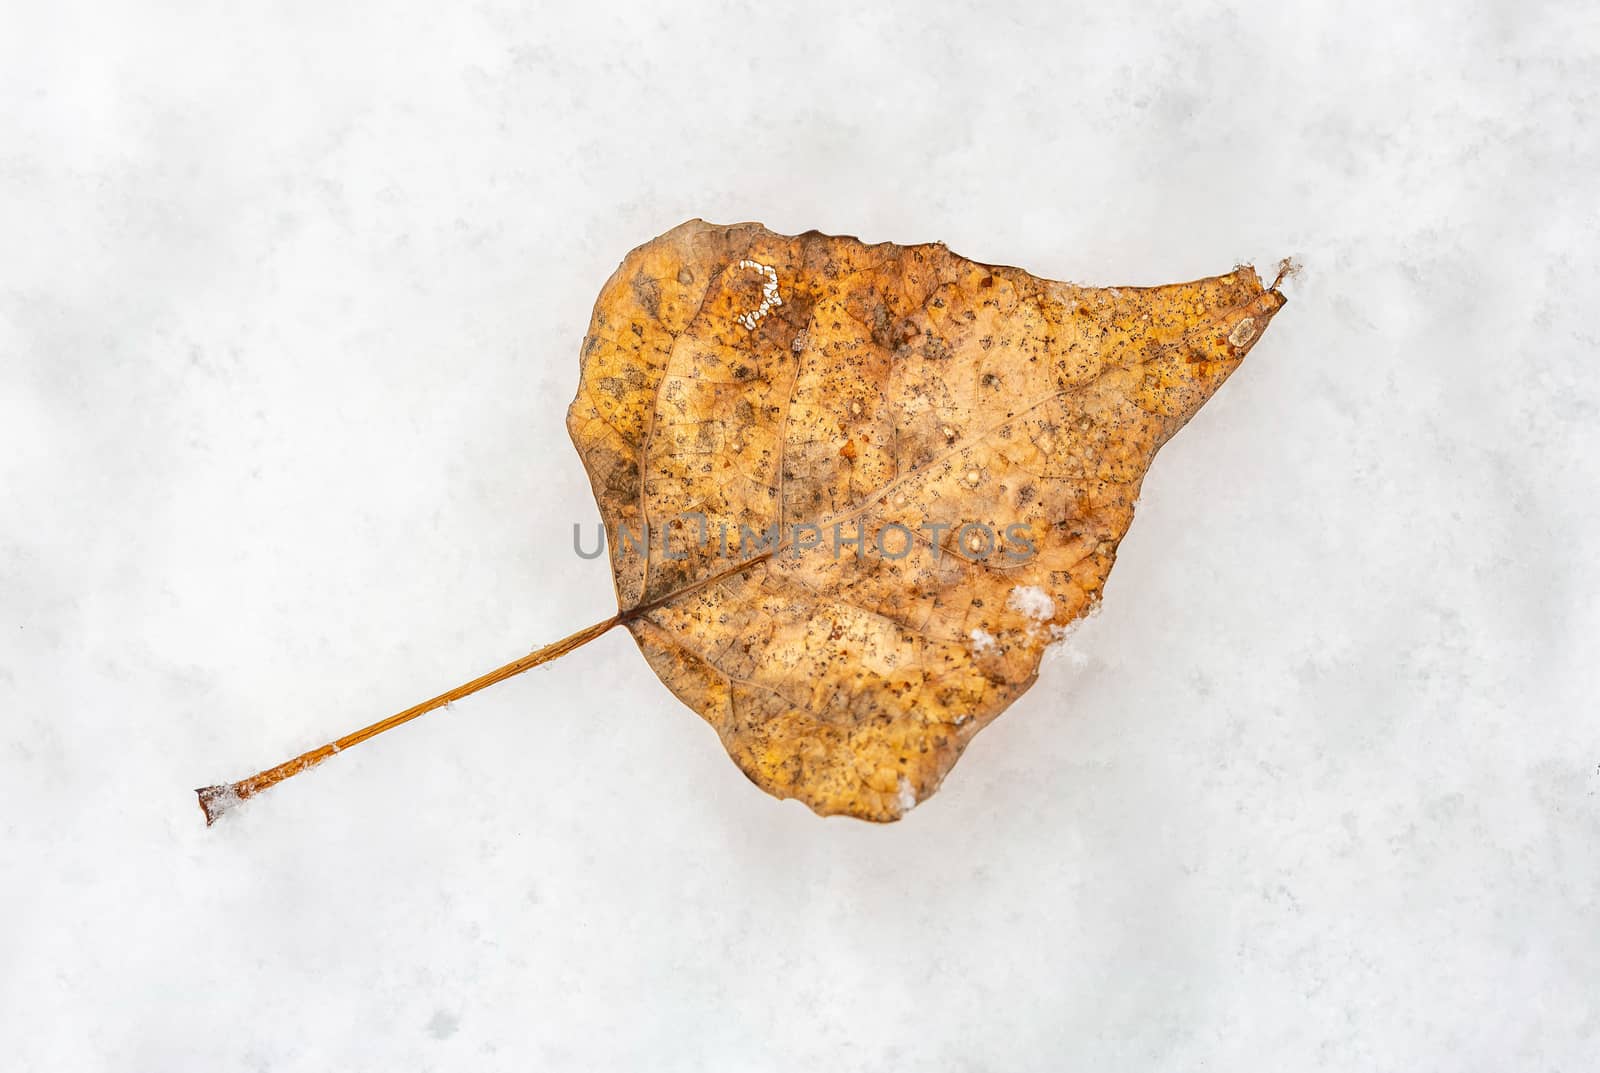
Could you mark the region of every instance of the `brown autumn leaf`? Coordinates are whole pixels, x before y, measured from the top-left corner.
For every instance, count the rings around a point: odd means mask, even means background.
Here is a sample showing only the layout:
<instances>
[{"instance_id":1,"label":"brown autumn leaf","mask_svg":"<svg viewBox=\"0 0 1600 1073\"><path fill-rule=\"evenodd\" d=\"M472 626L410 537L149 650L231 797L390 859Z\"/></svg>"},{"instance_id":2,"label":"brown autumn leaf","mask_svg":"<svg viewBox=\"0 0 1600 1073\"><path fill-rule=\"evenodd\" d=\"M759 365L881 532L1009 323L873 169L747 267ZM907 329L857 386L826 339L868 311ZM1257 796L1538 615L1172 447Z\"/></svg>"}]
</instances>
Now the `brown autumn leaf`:
<instances>
[{"instance_id":1,"label":"brown autumn leaf","mask_svg":"<svg viewBox=\"0 0 1600 1073\"><path fill-rule=\"evenodd\" d=\"M800 799L817 812L888 822L934 792L971 738L1033 684L1044 649L1097 603L1152 457L1233 371L1285 300L1247 267L1196 282L1151 288L1082 288L960 258L940 244L903 247L821 235L779 236L754 223L721 228L695 219L632 251L602 290L583 349L581 382L567 420L609 532L618 614L421 703L240 781L197 790L208 826L237 804L349 747L582 646L620 624L629 630L663 683L711 724L740 768L769 794Z\"/></svg>"},{"instance_id":2,"label":"brown autumn leaf","mask_svg":"<svg viewBox=\"0 0 1600 1073\"><path fill-rule=\"evenodd\" d=\"M1045 648L1098 601L1151 458L1231 374L1284 300L1246 268L1197 282L1152 288L1082 288L960 258L942 245L897 246L815 233L783 237L754 224L721 227L694 220L632 251L602 290L583 349L581 382L567 419L607 528L620 617L663 682L712 726L739 767L767 793L800 799L817 812L891 821L936 790L971 738L1033 684ZM1037 554L1005 543L1009 526L1022 526Z\"/></svg>"}]
</instances>

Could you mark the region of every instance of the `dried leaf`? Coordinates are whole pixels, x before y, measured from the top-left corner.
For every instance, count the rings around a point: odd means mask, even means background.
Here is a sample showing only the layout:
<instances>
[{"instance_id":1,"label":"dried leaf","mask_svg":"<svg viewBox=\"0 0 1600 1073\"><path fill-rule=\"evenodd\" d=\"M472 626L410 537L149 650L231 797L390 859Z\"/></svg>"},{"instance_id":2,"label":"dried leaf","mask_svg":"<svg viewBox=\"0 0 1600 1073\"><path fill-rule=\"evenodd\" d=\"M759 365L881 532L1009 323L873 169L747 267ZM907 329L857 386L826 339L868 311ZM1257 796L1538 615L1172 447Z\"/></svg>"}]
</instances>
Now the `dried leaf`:
<instances>
[{"instance_id":1,"label":"dried leaf","mask_svg":"<svg viewBox=\"0 0 1600 1073\"><path fill-rule=\"evenodd\" d=\"M960 258L939 244L906 247L817 234L783 237L751 223L726 228L694 220L631 252L601 292L583 349L581 382L567 419L608 531L621 621L664 683L714 728L740 769L771 795L799 798L817 812L891 821L935 791L970 739L1034 683L1044 648L1098 602L1151 458L1237 367L1284 300L1248 267L1197 282L1151 288L1082 288ZM1036 554L1023 558L1006 533L1025 533Z\"/></svg>"},{"instance_id":2,"label":"dried leaf","mask_svg":"<svg viewBox=\"0 0 1600 1073\"><path fill-rule=\"evenodd\" d=\"M1247 268L1192 283L1153 288L1087 289L964 260L938 244L904 247L820 235L778 236L753 223L722 228L694 220L633 251L602 290L584 346L581 383L567 420L609 529L618 613L446 692L242 780L196 791L208 825L240 803L344 750L627 626L661 680L717 730L730 755L754 782L777 797L797 797L819 813L891 821L935 791L972 736L1034 683L1043 650L1097 603L1151 458L1231 373L1285 300Z\"/></svg>"}]
</instances>

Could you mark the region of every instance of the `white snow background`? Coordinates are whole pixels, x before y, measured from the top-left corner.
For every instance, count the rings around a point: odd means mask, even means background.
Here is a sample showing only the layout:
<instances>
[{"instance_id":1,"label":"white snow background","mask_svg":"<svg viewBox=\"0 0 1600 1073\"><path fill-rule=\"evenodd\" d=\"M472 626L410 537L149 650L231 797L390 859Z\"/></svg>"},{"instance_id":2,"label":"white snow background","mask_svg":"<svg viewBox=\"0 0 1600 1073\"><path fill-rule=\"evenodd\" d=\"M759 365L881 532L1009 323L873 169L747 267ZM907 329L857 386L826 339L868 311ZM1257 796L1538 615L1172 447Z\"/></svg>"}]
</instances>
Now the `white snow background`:
<instances>
[{"instance_id":1,"label":"white snow background","mask_svg":"<svg viewBox=\"0 0 1600 1073\"><path fill-rule=\"evenodd\" d=\"M763 1070L1594 1070L1600 1062L1600 831L1597 292L1600 12L1592 3L951 4L76 3L5 0L0 43L0 1068L22 1071ZM191 789L241 777L438 692L612 612L607 566L573 555L571 523L597 519L586 477L562 426L595 293L628 249L693 216L906 242L944 240L959 254L1089 284L1159 284L1300 257L1288 304L1234 378L1157 459L1099 615L971 748L939 793L896 826L821 819L751 787L704 724L660 685L624 632L329 761L205 829Z\"/></svg>"}]
</instances>

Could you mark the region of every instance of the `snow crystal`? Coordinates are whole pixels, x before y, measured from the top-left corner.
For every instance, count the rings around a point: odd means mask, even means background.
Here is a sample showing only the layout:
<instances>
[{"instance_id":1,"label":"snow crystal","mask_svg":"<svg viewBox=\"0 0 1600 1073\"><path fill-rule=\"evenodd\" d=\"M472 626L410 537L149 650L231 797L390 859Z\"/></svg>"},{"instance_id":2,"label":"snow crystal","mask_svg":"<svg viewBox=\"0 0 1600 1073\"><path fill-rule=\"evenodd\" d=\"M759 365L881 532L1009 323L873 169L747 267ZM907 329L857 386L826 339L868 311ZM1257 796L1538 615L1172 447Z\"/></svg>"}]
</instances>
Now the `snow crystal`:
<instances>
[{"instance_id":1,"label":"snow crystal","mask_svg":"<svg viewBox=\"0 0 1600 1073\"><path fill-rule=\"evenodd\" d=\"M1011 591L1007 604L1008 608L1018 611L1037 622L1043 622L1055 617L1055 605L1051 596L1038 586L1017 586Z\"/></svg>"},{"instance_id":2,"label":"snow crystal","mask_svg":"<svg viewBox=\"0 0 1600 1073\"><path fill-rule=\"evenodd\" d=\"M902 815L912 809L919 803L909 779L905 775L900 775L898 784L897 803L899 810Z\"/></svg>"},{"instance_id":3,"label":"snow crystal","mask_svg":"<svg viewBox=\"0 0 1600 1073\"><path fill-rule=\"evenodd\" d=\"M746 259L739 262L737 268L757 271L766 277L763 287L761 304L756 309L737 315L734 319L752 332L757 323L766 316L771 308L783 304L779 289L778 278L774 268L755 261Z\"/></svg>"}]
</instances>

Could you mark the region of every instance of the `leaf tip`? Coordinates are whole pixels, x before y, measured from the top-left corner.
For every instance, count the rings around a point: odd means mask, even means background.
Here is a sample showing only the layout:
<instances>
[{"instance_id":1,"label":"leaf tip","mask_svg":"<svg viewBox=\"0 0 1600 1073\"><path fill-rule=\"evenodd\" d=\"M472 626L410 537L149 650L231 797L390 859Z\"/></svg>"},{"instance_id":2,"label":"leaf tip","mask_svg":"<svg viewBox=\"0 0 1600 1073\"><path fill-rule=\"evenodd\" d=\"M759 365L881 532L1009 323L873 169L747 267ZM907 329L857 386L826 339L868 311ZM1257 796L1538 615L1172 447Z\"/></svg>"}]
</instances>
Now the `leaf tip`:
<instances>
[{"instance_id":1,"label":"leaf tip","mask_svg":"<svg viewBox=\"0 0 1600 1073\"><path fill-rule=\"evenodd\" d=\"M1276 275L1268 290L1276 292L1281 283L1288 279L1292 279L1299 275L1303 269L1302 263L1293 256L1283 258L1278 262Z\"/></svg>"}]
</instances>

